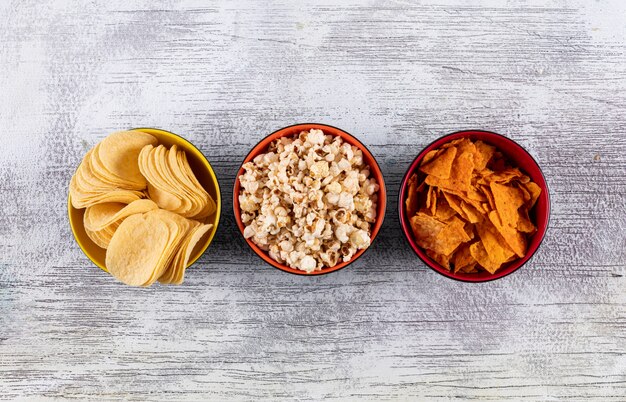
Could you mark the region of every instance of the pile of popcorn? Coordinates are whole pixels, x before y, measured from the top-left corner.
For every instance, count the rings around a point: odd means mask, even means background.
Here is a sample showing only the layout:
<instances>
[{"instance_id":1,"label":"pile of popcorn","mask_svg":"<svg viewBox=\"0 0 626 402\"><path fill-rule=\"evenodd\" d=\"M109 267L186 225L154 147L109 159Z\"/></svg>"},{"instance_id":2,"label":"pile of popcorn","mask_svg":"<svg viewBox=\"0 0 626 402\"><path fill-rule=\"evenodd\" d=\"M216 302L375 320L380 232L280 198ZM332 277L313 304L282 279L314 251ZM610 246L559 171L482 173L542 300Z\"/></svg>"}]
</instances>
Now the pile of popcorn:
<instances>
[{"instance_id":1,"label":"pile of popcorn","mask_svg":"<svg viewBox=\"0 0 626 402\"><path fill-rule=\"evenodd\" d=\"M371 225L375 222L379 187L375 179L370 177L369 167L364 161L361 149L344 142L340 136L325 135L323 131L313 129L289 138L284 137L271 142L267 153L259 155L242 166L246 172L239 177L241 188L239 199L242 221L245 226L244 237L251 240L277 262L308 272L334 266L341 261L348 262L358 250L367 248L370 244Z\"/></svg>"}]
</instances>

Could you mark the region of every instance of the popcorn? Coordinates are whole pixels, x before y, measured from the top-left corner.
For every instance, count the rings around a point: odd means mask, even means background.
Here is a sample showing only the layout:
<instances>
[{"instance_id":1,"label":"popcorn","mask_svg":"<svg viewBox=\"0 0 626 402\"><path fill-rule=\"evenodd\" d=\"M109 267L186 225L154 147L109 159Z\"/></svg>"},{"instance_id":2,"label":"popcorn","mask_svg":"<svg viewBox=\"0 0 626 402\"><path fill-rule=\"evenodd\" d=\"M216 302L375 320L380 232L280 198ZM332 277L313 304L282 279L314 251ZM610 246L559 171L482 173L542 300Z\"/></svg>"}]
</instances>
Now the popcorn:
<instances>
[{"instance_id":1,"label":"popcorn","mask_svg":"<svg viewBox=\"0 0 626 402\"><path fill-rule=\"evenodd\" d=\"M369 247L371 240L371 224L376 221L378 183L370 175L370 168L364 163L362 151L346 142L340 137L327 135L321 130L311 129L290 138L283 137L271 143L267 153L259 155L243 166L244 172L239 178L241 186L239 200L245 237L267 252L272 259L296 269L311 272L334 266L341 261L349 261L357 251Z\"/></svg>"}]
</instances>

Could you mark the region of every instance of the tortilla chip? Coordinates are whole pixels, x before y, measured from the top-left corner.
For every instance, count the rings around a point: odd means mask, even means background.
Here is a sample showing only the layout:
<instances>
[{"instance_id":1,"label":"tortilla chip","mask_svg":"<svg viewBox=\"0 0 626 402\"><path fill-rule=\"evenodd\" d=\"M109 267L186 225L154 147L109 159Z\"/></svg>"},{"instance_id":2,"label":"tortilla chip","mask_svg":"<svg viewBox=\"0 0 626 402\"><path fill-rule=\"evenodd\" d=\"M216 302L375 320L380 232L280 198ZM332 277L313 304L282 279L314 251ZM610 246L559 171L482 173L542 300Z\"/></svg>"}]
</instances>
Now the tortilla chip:
<instances>
[{"instance_id":1,"label":"tortilla chip","mask_svg":"<svg viewBox=\"0 0 626 402\"><path fill-rule=\"evenodd\" d=\"M470 252L473 258L486 270L493 275L500 267L501 263L493 260L487 252L482 242L479 241L474 243L470 247Z\"/></svg>"},{"instance_id":2,"label":"tortilla chip","mask_svg":"<svg viewBox=\"0 0 626 402\"><path fill-rule=\"evenodd\" d=\"M444 190L443 193L445 199L449 206L458 214L464 219L469 222L469 219L461 207L462 200L458 198L459 197L455 195L448 192Z\"/></svg>"},{"instance_id":3,"label":"tortilla chip","mask_svg":"<svg viewBox=\"0 0 626 402\"><path fill-rule=\"evenodd\" d=\"M476 225L479 237L485 249L489 255L491 261L495 264L501 265L515 253L508 247L506 242L498 232L491 222L485 219L484 221ZM484 264L483 267L488 268Z\"/></svg>"},{"instance_id":4,"label":"tortilla chip","mask_svg":"<svg viewBox=\"0 0 626 402\"><path fill-rule=\"evenodd\" d=\"M452 165L456 155L457 151L456 147L452 147L445 150L440 154L435 156L430 162L420 167L420 171L430 175L444 179L448 179L450 176Z\"/></svg>"},{"instance_id":5,"label":"tortilla chip","mask_svg":"<svg viewBox=\"0 0 626 402\"><path fill-rule=\"evenodd\" d=\"M447 221L451 218L457 214L457 213L454 209L450 207L445 197L438 197L437 201L437 205L436 212L434 215L435 218L443 222Z\"/></svg>"},{"instance_id":6,"label":"tortilla chip","mask_svg":"<svg viewBox=\"0 0 626 402\"><path fill-rule=\"evenodd\" d=\"M425 205L427 209L430 209L432 204L432 196L434 189L432 186L429 186L427 192Z\"/></svg>"},{"instance_id":7,"label":"tortilla chip","mask_svg":"<svg viewBox=\"0 0 626 402\"><path fill-rule=\"evenodd\" d=\"M408 196L405 202L407 216L413 216L419 208L418 201L418 179L416 174L413 174L410 178L408 182Z\"/></svg>"},{"instance_id":8,"label":"tortilla chip","mask_svg":"<svg viewBox=\"0 0 626 402\"><path fill-rule=\"evenodd\" d=\"M519 218L518 208L524 204L524 200L521 191L517 188L492 182L490 187L492 192L498 213L503 223L516 229Z\"/></svg>"},{"instance_id":9,"label":"tortilla chip","mask_svg":"<svg viewBox=\"0 0 626 402\"><path fill-rule=\"evenodd\" d=\"M471 223L467 222L465 225L464 229L470 240L473 240L475 237L475 225Z\"/></svg>"},{"instance_id":10,"label":"tortilla chip","mask_svg":"<svg viewBox=\"0 0 626 402\"><path fill-rule=\"evenodd\" d=\"M532 182L528 182L523 185L527 188L526 189L530 194L531 198L529 202L528 203L528 209L529 209L533 208L541 193L541 189L536 183Z\"/></svg>"},{"instance_id":11,"label":"tortilla chip","mask_svg":"<svg viewBox=\"0 0 626 402\"><path fill-rule=\"evenodd\" d=\"M517 230L524 233L531 234L536 232L536 228L530 219L528 214L528 210L521 207L518 211L520 215L517 225Z\"/></svg>"},{"instance_id":12,"label":"tortilla chip","mask_svg":"<svg viewBox=\"0 0 626 402\"><path fill-rule=\"evenodd\" d=\"M457 155L459 155L465 153L469 153L472 157L472 162L474 162L474 156L476 153L476 148L474 144L470 139L466 138L462 138L462 139L456 141L459 141L454 144L456 146L457 150Z\"/></svg>"},{"instance_id":13,"label":"tortilla chip","mask_svg":"<svg viewBox=\"0 0 626 402\"><path fill-rule=\"evenodd\" d=\"M518 168L506 168L499 171L495 171L485 178L490 182L494 182L502 184L507 184L514 180L522 181L525 176Z\"/></svg>"},{"instance_id":14,"label":"tortilla chip","mask_svg":"<svg viewBox=\"0 0 626 402\"><path fill-rule=\"evenodd\" d=\"M426 184L444 189L449 189L459 191L469 191L471 182L473 167L474 169L473 160L473 154L468 151L457 156L454 161L449 179L443 179L432 175L428 175L425 180Z\"/></svg>"},{"instance_id":15,"label":"tortilla chip","mask_svg":"<svg viewBox=\"0 0 626 402\"><path fill-rule=\"evenodd\" d=\"M466 198L476 201L481 202L486 202L487 200L486 196L481 192L474 188L470 188L466 193L467 194Z\"/></svg>"},{"instance_id":16,"label":"tortilla chip","mask_svg":"<svg viewBox=\"0 0 626 402\"><path fill-rule=\"evenodd\" d=\"M461 219L453 218L450 223L449 223L436 235L432 250L440 254L446 255L450 255L461 243L468 242L470 239L464 229L465 224Z\"/></svg>"},{"instance_id":17,"label":"tortilla chip","mask_svg":"<svg viewBox=\"0 0 626 402\"><path fill-rule=\"evenodd\" d=\"M456 273L461 269L471 265L474 266L476 262L470 251L470 243L466 243L461 245L458 249L454 254L451 261L454 267L454 272Z\"/></svg>"},{"instance_id":18,"label":"tortilla chip","mask_svg":"<svg viewBox=\"0 0 626 402\"><path fill-rule=\"evenodd\" d=\"M471 274L479 272L479 271L476 267L477 263L473 263L465 267L460 268L459 272L469 274Z\"/></svg>"},{"instance_id":19,"label":"tortilla chip","mask_svg":"<svg viewBox=\"0 0 626 402\"><path fill-rule=\"evenodd\" d=\"M432 160L439 154L443 151L440 149L436 149L438 150L432 150L427 153L423 158L420 164L420 166L422 166L429 163Z\"/></svg>"},{"instance_id":20,"label":"tortilla chip","mask_svg":"<svg viewBox=\"0 0 626 402\"><path fill-rule=\"evenodd\" d=\"M495 201L491 192L491 191L490 187L481 185L479 187L481 191L485 196L488 202L490 211L491 210L495 210L496 208Z\"/></svg>"},{"instance_id":21,"label":"tortilla chip","mask_svg":"<svg viewBox=\"0 0 626 402\"><path fill-rule=\"evenodd\" d=\"M493 156L495 151L495 147L487 144L479 140L474 143L476 148L475 169L480 171L484 169L487 165Z\"/></svg>"},{"instance_id":22,"label":"tortilla chip","mask_svg":"<svg viewBox=\"0 0 626 402\"><path fill-rule=\"evenodd\" d=\"M468 204L462 201L460 206L463 211L467 217L467 220L471 223L477 223L482 221L483 219L483 215L481 211L479 211L471 205Z\"/></svg>"},{"instance_id":23,"label":"tortilla chip","mask_svg":"<svg viewBox=\"0 0 626 402\"><path fill-rule=\"evenodd\" d=\"M435 238L445 227L447 225L426 214L419 212L416 215L410 218L410 222L415 238L416 243L421 247L425 249L434 249Z\"/></svg>"},{"instance_id":24,"label":"tortilla chip","mask_svg":"<svg viewBox=\"0 0 626 402\"><path fill-rule=\"evenodd\" d=\"M517 229L507 225L504 225L501 220L500 217L496 211L492 211L489 215L489 219L493 225L504 239L511 250L513 250L517 256L521 258L525 255L527 247L526 239Z\"/></svg>"},{"instance_id":25,"label":"tortilla chip","mask_svg":"<svg viewBox=\"0 0 626 402\"><path fill-rule=\"evenodd\" d=\"M426 254L437 263L449 271L450 269L450 260L449 256L439 254L431 250L426 250Z\"/></svg>"},{"instance_id":26,"label":"tortilla chip","mask_svg":"<svg viewBox=\"0 0 626 402\"><path fill-rule=\"evenodd\" d=\"M433 191L431 195L431 200L430 211L432 216L434 216L436 215L437 205L437 191Z\"/></svg>"}]
</instances>

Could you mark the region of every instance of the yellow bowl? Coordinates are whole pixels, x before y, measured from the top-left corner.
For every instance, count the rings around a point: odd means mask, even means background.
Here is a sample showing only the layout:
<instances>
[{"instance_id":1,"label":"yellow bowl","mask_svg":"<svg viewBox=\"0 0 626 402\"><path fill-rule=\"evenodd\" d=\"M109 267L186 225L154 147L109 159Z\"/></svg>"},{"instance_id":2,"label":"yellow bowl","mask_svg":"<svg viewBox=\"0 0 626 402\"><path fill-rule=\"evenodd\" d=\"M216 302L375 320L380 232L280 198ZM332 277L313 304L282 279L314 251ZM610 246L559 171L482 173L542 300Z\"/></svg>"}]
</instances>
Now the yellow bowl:
<instances>
[{"instance_id":1,"label":"yellow bowl","mask_svg":"<svg viewBox=\"0 0 626 402\"><path fill-rule=\"evenodd\" d=\"M173 133L163 130L152 128L136 128L135 130L151 134L156 137L159 143L169 147L176 145L186 152L189 163L198 180L204 188L213 198L216 202L217 207L215 212L204 221L214 225L204 237L204 241L196 247L189 260L188 267L192 265L206 250L212 241L217 230L221 214L221 196L219 184L216 175L207 159L195 146L185 139ZM70 226L77 243L88 258L97 266L106 272L105 262L106 250L93 243L84 230L83 218L85 209L75 209L71 203L71 196L68 196L68 213Z\"/></svg>"}]
</instances>

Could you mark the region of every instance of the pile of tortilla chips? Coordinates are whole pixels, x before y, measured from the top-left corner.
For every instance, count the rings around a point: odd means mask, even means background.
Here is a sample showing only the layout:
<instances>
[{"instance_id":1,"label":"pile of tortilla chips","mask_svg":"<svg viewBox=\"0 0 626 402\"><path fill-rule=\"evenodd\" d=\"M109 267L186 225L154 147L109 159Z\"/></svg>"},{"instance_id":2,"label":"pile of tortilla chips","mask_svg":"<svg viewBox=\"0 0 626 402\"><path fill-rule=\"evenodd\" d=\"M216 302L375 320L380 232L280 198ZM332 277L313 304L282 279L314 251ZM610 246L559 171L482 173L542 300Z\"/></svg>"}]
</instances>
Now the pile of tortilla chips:
<instances>
[{"instance_id":1,"label":"pile of tortilla chips","mask_svg":"<svg viewBox=\"0 0 626 402\"><path fill-rule=\"evenodd\" d=\"M106 268L113 276L127 284L137 286L149 286L156 281L168 284L181 284L192 252L203 235L212 228L212 224L205 224L204 220L216 211L216 203L200 184L191 169L184 151L172 146L169 150L162 145L155 146L158 142L154 136L140 131L124 131L111 134L87 153L70 182L70 194L72 205L76 208L86 208L83 220L85 230L88 236L97 246L106 249Z\"/></svg>"},{"instance_id":2,"label":"pile of tortilla chips","mask_svg":"<svg viewBox=\"0 0 626 402\"><path fill-rule=\"evenodd\" d=\"M506 263L526 255L528 236L535 234L536 228L528 214L535 204L541 192L541 188L517 168L509 166L505 158L495 147L483 142L462 138L444 144L441 148L428 152L423 159L417 173L410 177L408 184L408 194L405 205L416 243L425 250L428 256L449 271L467 273L476 273L483 269L493 274Z\"/></svg>"}]
</instances>

